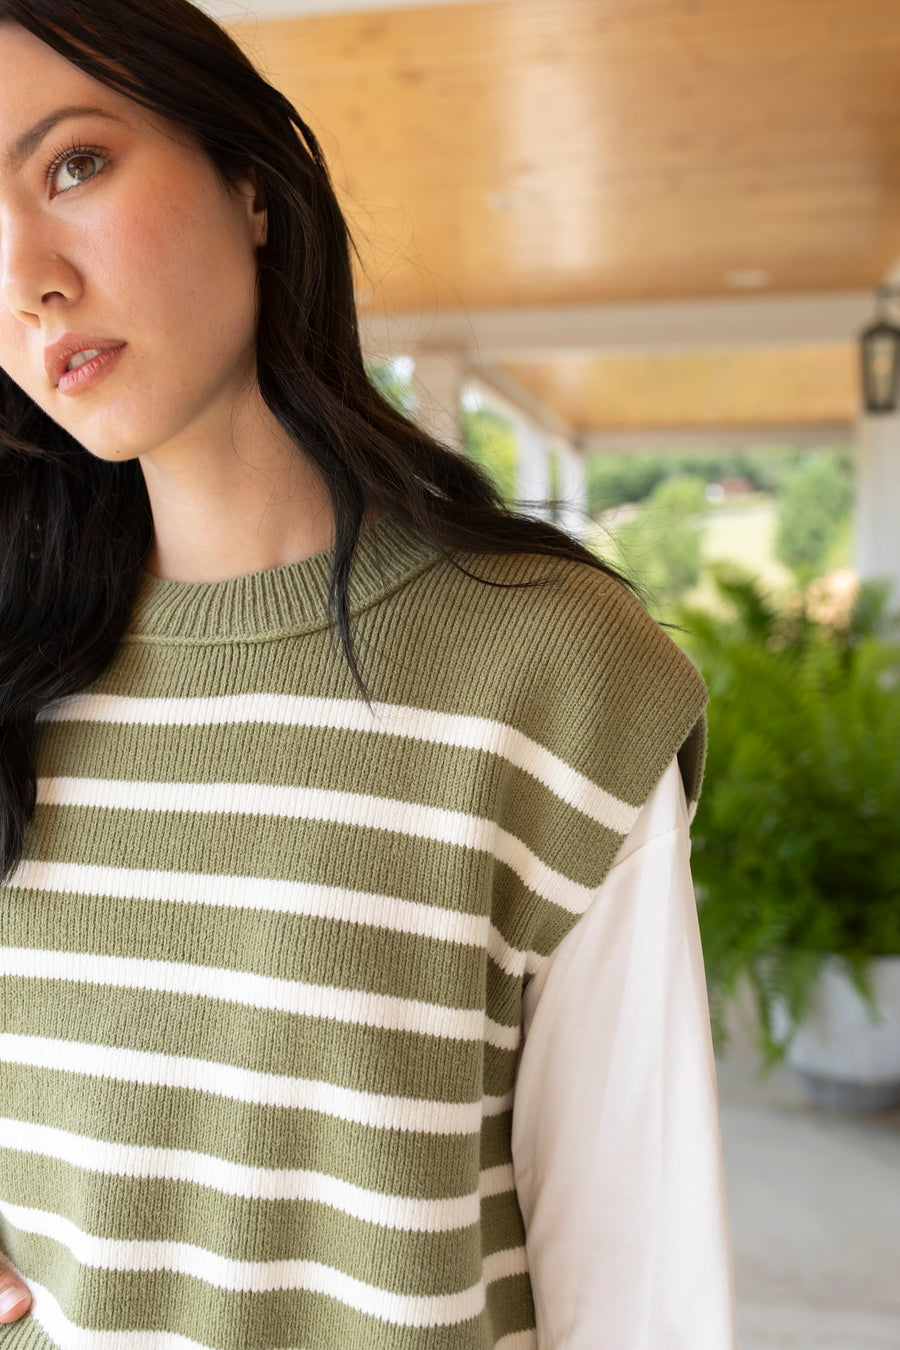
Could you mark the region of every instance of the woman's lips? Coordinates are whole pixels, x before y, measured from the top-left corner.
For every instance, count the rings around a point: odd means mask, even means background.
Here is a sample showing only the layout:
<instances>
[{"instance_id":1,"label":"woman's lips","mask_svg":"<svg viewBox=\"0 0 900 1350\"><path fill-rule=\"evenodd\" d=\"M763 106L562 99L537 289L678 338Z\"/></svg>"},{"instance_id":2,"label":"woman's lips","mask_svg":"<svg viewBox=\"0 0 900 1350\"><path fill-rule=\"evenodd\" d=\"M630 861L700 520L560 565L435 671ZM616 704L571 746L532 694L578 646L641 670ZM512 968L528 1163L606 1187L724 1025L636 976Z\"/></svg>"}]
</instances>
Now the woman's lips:
<instances>
[{"instance_id":1,"label":"woman's lips","mask_svg":"<svg viewBox=\"0 0 900 1350\"><path fill-rule=\"evenodd\" d=\"M76 370L64 372L60 378L57 388L60 393L69 396L82 393L94 385L109 372L112 367L117 364L127 344L121 346L103 351Z\"/></svg>"}]
</instances>

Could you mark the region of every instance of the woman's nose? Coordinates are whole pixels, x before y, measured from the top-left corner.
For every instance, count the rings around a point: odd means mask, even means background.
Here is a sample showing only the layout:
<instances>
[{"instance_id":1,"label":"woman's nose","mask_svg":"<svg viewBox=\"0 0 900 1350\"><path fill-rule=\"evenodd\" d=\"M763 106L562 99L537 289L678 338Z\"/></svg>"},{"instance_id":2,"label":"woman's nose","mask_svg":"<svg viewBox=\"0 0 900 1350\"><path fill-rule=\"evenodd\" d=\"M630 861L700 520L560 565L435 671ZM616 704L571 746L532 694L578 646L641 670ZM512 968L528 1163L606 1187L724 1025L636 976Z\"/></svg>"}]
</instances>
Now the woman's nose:
<instances>
[{"instance_id":1,"label":"woman's nose","mask_svg":"<svg viewBox=\"0 0 900 1350\"><path fill-rule=\"evenodd\" d=\"M42 227L30 219L13 219L6 215L0 221L0 294L11 313L26 323L38 324L48 304L68 302L78 298L80 283L77 271Z\"/></svg>"}]
</instances>

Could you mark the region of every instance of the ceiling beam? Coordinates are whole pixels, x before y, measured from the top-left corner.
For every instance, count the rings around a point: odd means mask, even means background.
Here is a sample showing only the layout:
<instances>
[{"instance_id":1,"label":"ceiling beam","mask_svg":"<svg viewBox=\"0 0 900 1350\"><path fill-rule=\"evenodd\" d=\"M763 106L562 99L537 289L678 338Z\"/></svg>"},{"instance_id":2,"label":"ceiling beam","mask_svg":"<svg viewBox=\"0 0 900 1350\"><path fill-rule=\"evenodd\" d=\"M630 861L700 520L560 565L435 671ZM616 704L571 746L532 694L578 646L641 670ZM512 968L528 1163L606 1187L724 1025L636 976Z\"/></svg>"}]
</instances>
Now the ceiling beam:
<instances>
[{"instance_id":1,"label":"ceiling beam","mask_svg":"<svg viewBox=\"0 0 900 1350\"><path fill-rule=\"evenodd\" d=\"M515 360L550 360L563 355L613 357L775 346L843 345L855 341L861 329L872 319L872 297L869 291L582 306L541 307L491 310L373 313L360 313L364 346L373 353L386 357L428 350L455 350L472 366Z\"/></svg>"},{"instance_id":2,"label":"ceiling beam","mask_svg":"<svg viewBox=\"0 0 900 1350\"><path fill-rule=\"evenodd\" d=\"M584 453L634 454L660 451L691 451L695 449L750 449L764 446L781 447L852 447L856 438L856 427L842 422L821 424L747 427L708 427L669 429L599 430L580 433L575 440L575 450Z\"/></svg>"}]
</instances>

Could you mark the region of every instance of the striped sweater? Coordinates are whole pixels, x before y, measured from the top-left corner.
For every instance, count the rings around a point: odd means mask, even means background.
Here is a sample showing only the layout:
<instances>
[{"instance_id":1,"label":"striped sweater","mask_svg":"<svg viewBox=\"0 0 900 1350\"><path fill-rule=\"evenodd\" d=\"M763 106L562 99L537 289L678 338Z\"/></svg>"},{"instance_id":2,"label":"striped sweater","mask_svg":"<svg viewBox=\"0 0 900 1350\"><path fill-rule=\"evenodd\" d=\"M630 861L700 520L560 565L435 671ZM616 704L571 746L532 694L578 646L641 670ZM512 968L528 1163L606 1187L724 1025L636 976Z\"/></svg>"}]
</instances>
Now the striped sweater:
<instances>
[{"instance_id":1,"label":"striped sweater","mask_svg":"<svg viewBox=\"0 0 900 1350\"><path fill-rule=\"evenodd\" d=\"M702 767L704 687L694 668L617 582L580 564L528 557L468 557L466 568L500 585L483 585L386 517L364 529L350 595L369 702L359 695L324 617L330 555L220 583L192 584L146 578L117 658L91 690L50 707L38 726L38 802L23 861L0 891L0 1246L35 1292L34 1314L0 1332L2 1350L525 1350L534 1345L534 1314L511 1160L511 1118L523 985L584 912L665 765L678 752L689 798L696 799Z\"/></svg>"}]
</instances>

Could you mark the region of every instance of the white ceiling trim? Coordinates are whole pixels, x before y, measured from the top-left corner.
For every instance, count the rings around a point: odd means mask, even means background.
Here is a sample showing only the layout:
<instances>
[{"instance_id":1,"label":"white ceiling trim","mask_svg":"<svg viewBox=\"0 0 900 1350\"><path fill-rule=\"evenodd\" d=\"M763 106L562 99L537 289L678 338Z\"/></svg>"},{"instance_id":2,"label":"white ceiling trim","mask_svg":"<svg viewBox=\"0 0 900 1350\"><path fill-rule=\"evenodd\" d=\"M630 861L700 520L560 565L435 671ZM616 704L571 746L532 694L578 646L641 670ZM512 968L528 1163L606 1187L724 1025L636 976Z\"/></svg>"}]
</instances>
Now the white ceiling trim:
<instances>
[{"instance_id":1,"label":"white ceiling trim","mask_svg":"<svg viewBox=\"0 0 900 1350\"><path fill-rule=\"evenodd\" d=\"M680 451L736 449L750 449L768 446L783 448L816 447L836 447L853 448L858 436L857 424L829 423L816 424L792 424L746 427L706 427L670 429L595 430L579 433L573 446L580 453L638 454L660 451Z\"/></svg>"},{"instance_id":2,"label":"white ceiling trim","mask_svg":"<svg viewBox=\"0 0 900 1350\"><path fill-rule=\"evenodd\" d=\"M470 367L517 360L550 360L560 356L642 356L781 346L843 345L854 341L873 316L873 297L868 291L605 305L459 311L405 312L360 315L364 347L374 356L412 355L433 349L453 352Z\"/></svg>"},{"instance_id":3,"label":"white ceiling trim","mask_svg":"<svg viewBox=\"0 0 900 1350\"><path fill-rule=\"evenodd\" d=\"M336 13L433 7L447 7L463 4L477 3L479 0L194 0L195 4L218 20L233 22L249 18L264 20L272 18L310 16Z\"/></svg>"}]
</instances>

